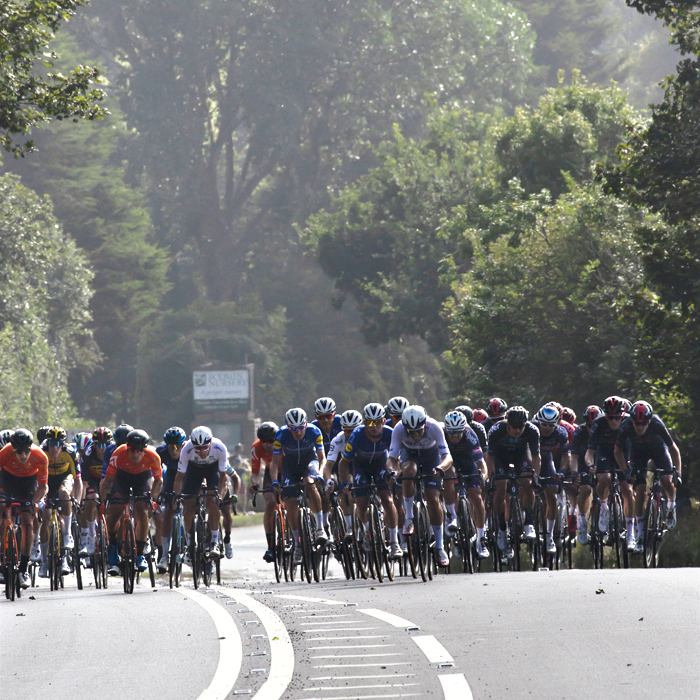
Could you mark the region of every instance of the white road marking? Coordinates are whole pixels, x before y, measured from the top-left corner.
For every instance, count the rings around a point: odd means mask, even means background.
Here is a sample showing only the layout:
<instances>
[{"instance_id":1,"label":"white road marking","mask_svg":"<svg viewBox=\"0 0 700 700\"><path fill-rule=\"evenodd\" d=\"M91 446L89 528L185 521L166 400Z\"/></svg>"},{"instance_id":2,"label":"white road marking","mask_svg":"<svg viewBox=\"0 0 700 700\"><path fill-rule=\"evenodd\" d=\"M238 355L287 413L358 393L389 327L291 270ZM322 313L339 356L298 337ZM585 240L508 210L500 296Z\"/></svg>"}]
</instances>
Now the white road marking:
<instances>
[{"instance_id":1,"label":"white road marking","mask_svg":"<svg viewBox=\"0 0 700 700\"><path fill-rule=\"evenodd\" d=\"M208 688L199 695L198 700L221 700L229 696L236 682L240 671L242 659L242 644L238 628L229 614L213 600L197 592L183 588L178 588L179 592L192 600L202 607L210 616L215 624L219 640L219 661L214 675Z\"/></svg>"},{"instance_id":2,"label":"white road marking","mask_svg":"<svg viewBox=\"0 0 700 700\"><path fill-rule=\"evenodd\" d=\"M339 687L327 686L304 688L304 692L312 691L333 690L348 690L382 688L391 688L412 687L418 685L418 683L395 683L391 684L372 684L349 686L343 686Z\"/></svg>"},{"instance_id":3,"label":"white road marking","mask_svg":"<svg viewBox=\"0 0 700 700\"><path fill-rule=\"evenodd\" d=\"M364 654L354 654L346 655L348 654L341 655L337 654L327 655L318 655L309 657L312 659L344 658L370 658L375 657L398 656L402 655L402 652L394 652L392 653Z\"/></svg>"},{"instance_id":4,"label":"white road marking","mask_svg":"<svg viewBox=\"0 0 700 700\"><path fill-rule=\"evenodd\" d=\"M453 658L440 642L432 635L416 636L411 637L428 659L429 663L454 662Z\"/></svg>"},{"instance_id":5,"label":"white road marking","mask_svg":"<svg viewBox=\"0 0 700 700\"><path fill-rule=\"evenodd\" d=\"M268 678L254 696L252 700L279 700L285 692L292 679L294 668L294 649L285 625L275 612L268 607L251 596L237 589L226 589L215 587L218 592L225 594L246 606L257 615L262 622L270 642L271 658Z\"/></svg>"},{"instance_id":6,"label":"white road marking","mask_svg":"<svg viewBox=\"0 0 700 700\"><path fill-rule=\"evenodd\" d=\"M314 619L325 618L329 618L352 617L352 614L335 614L319 615L314 614L310 615L306 615L302 617L296 619L309 619L316 618ZM309 611L303 610L305 611L293 611L296 612L313 612Z\"/></svg>"},{"instance_id":7,"label":"white road marking","mask_svg":"<svg viewBox=\"0 0 700 700\"><path fill-rule=\"evenodd\" d=\"M311 666L314 668L363 668L380 667L382 668L391 666L406 665L411 665L412 661L406 661L404 662L375 663L363 664L332 664Z\"/></svg>"},{"instance_id":8,"label":"white road marking","mask_svg":"<svg viewBox=\"0 0 700 700\"><path fill-rule=\"evenodd\" d=\"M366 639L378 639L387 637L391 635L363 635L339 637L324 637L314 638L309 640L310 642L325 641L349 640ZM316 632L320 632L317 629Z\"/></svg>"},{"instance_id":9,"label":"white road marking","mask_svg":"<svg viewBox=\"0 0 700 700\"><path fill-rule=\"evenodd\" d=\"M320 603L328 605L344 605L347 604L343 601L336 601L328 599L295 595L287 594L278 594L274 597L285 599L306 601L309 602Z\"/></svg>"},{"instance_id":10,"label":"white road marking","mask_svg":"<svg viewBox=\"0 0 700 700\"><path fill-rule=\"evenodd\" d=\"M397 628L414 627L417 625L405 619L393 614L377 609L358 609L358 612L368 615L385 622Z\"/></svg>"},{"instance_id":11,"label":"white road marking","mask_svg":"<svg viewBox=\"0 0 700 700\"><path fill-rule=\"evenodd\" d=\"M321 698L306 698L302 700L369 700L381 698L396 698L415 697L419 697L420 693L399 693L397 694L364 695L338 696L332 696Z\"/></svg>"},{"instance_id":12,"label":"white road marking","mask_svg":"<svg viewBox=\"0 0 700 700\"><path fill-rule=\"evenodd\" d=\"M464 674L447 674L438 676L442 687L445 700L473 700L473 696Z\"/></svg>"},{"instance_id":13,"label":"white road marking","mask_svg":"<svg viewBox=\"0 0 700 700\"><path fill-rule=\"evenodd\" d=\"M414 677L418 674L411 673L407 674L395 674L390 674L363 675L351 676L346 675L342 676L311 677L307 680L315 681L334 680L346 680L350 679L355 680L386 678L396 679L401 678L409 678Z\"/></svg>"},{"instance_id":14,"label":"white road marking","mask_svg":"<svg viewBox=\"0 0 700 700\"><path fill-rule=\"evenodd\" d=\"M321 650L344 649L363 649L385 647L394 647L397 645L389 644L365 644L361 645L328 645L316 647L308 647L307 650ZM315 641L314 639L309 641Z\"/></svg>"},{"instance_id":15,"label":"white road marking","mask_svg":"<svg viewBox=\"0 0 700 700\"><path fill-rule=\"evenodd\" d=\"M298 623L302 626L327 625L345 625L349 623L349 620L331 621L325 620L320 622L316 622ZM356 622L350 624L357 624Z\"/></svg>"},{"instance_id":16,"label":"white road marking","mask_svg":"<svg viewBox=\"0 0 700 700\"><path fill-rule=\"evenodd\" d=\"M300 630L301 632L309 634L314 633L341 632L356 631L365 631L379 629L376 627L363 627L359 628L345 627L343 628L330 628L326 629L304 630Z\"/></svg>"}]
</instances>

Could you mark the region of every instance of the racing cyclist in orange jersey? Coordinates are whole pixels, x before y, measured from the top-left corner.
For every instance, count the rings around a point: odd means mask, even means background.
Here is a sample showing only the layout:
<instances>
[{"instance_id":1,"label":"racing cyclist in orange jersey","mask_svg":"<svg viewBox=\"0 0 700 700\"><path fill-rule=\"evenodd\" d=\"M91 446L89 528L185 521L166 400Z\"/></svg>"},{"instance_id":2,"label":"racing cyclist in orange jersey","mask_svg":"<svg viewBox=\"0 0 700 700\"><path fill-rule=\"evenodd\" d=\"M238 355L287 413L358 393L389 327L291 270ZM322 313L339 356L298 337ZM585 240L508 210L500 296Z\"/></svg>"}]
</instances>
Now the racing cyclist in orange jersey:
<instances>
[{"instance_id":1,"label":"racing cyclist in orange jersey","mask_svg":"<svg viewBox=\"0 0 700 700\"><path fill-rule=\"evenodd\" d=\"M82 479L76 450L73 445L66 445L67 433L61 426L51 426L48 431L42 447L48 456L48 485L47 500L57 499L61 502L59 507L62 517L63 544L67 551L74 546L71 530L72 510L71 496L79 503L82 495ZM44 509L40 531L42 561L39 573L40 577L47 578L49 574L48 550L49 544L49 531L52 509L47 505ZM65 576L71 572L67 560L67 555L63 555L62 572Z\"/></svg>"},{"instance_id":2,"label":"racing cyclist in orange jersey","mask_svg":"<svg viewBox=\"0 0 700 700\"><path fill-rule=\"evenodd\" d=\"M155 449L148 445L150 438L145 431L136 429L129 432L125 443L114 450L111 456L105 477L100 485L100 496L103 504L109 496L110 503L106 511L106 521L109 540L108 564L110 574L114 575L119 573L118 560L118 527L124 503L132 495L140 500L135 500L133 506L134 519L136 523L137 566L140 572L146 571L147 563L143 554L148 534L148 509L151 502L145 499L155 500L158 496L163 484L161 460Z\"/></svg>"},{"instance_id":3,"label":"racing cyclist in orange jersey","mask_svg":"<svg viewBox=\"0 0 700 700\"><path fill-rule=\"evenodd\" d=\"M4 533L6 506L14 501L20 503L21 511L20 517L22 536L19 567L21 587L25 589L29 587L30 581L27 571L31 546L33 541L32 532L35 507L48 491L48 456L37 446L33 445L33 436L28 430L18 429L13 433L9 443L0 450L0 519Z\"/></svg>"},{"instance_id":4,"label":"racing cyclist in orange jersey","mask_svg":"<svg viewBox=\"0 0 700 700\"><path fill-rule=\"evenodd\" d=\"M257 431L257 438L251 446L251 484L248 491L253 494L262 487L263 497L265 505L264 519L263 523L268 547L263 558L268 564L274 561L273 540L273 526L275 507L275 497L271 490L270 466L273 455L274 436L280 428L273 422L268 421L261 424ZM262 465L264 465L262 480L260 474Z\"/></svg>"},{"instance_id":5,"label":"racing cyclist in orange jersey","mask_svg":"<svg viewBox=\"0 0 700 700\"><path fill-rule=\"evenodd\" d=\"M81 556L92 556L95 551L96 532L98 513L97 502L102 474L104 455L107 447L113 443L113 435L111 429L104 427L96 427L90 438L90 443L86 448L80 462L84 488L82 507L82 511L78 518L81 529Z\"/></svg>"}]
</instances>

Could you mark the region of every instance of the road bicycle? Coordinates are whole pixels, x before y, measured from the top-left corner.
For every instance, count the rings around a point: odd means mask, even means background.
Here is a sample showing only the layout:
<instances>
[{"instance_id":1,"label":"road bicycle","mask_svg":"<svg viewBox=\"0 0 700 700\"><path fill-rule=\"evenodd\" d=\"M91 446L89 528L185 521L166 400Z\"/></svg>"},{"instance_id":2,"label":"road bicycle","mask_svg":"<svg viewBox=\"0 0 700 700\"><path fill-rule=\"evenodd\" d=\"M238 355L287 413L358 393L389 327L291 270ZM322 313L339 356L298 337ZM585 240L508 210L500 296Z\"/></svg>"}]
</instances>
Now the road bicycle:
<instances>
[{"instance_id":1,"label":"road bicycle","mask_svg":"<svg viewBox=\"0 0 700 700\"><path fill-rule=\"evenodd\" d=\"M186 538L182 504L178 498L174 505L174 510L170 533L170 546L168 563L169 588L179 588L186 548ZM174 498L175 494L171 492L163 495L166 497Z\"/></svg>"},{"instance_id":2,"label":"road bicycle","mask_svg":"<svg viewBox=\"0 0 700 700\"><path fill-rule=\"evenodd\" d=\"M131 496L127 499L114 499L110 503L123 505L123 511L121 520L119 550L120 554L120 568L123 581L123 591L128 594L133 594L134 588L138 573L137 568L137 556L136 531L133 513L133 505L137 502L151 503L150 495ZM153 553L144 553L148 563L151 586L155 589L155 572L153 562Z\"/></svg>"},{"instance_id":3,"label":"road bicycle","mask_svg":"<svg viewBox=\"0 0 700 700\"><path fill-rule=\"evenodd\" d=\"M615 469L610 475L611 479L608 500L608 506L610 515L607 533L601 530L600 525L601 502L596 488L597 480L597 474L593 474L591 481L593 498L589 518L589 542L594 562L594 568L604 568L604 546L611 546L617 568L628 568L628 553L626 541L626 525L619 488L617 473Z\"/></svg>"},{"instance_id":4,"label":"road bicycle","mask_svg":"<svg viewBox=\"0 0 700 700\"><path fill-rule=\"evenodd\" d=\"M663 537L667 531L667 501L660 480L661 473L656 469L653 474L653 482L648 494L644 512L643 555L644 568L658 568L660 545ZM674 470L673 475L674 482L677 487L681 481L679 474Z\"/></svg>"},{"instance_id":5,"label":"road bicycle","mask_svg":"<svg viewBox=\"0 0 700 700\"><path fill-rule=\"evenodd\" d=\"M99 497L94 498L97 509L97 514L94 551L88 555L84 567L92 569L95 582L96 589L107 588L109 578L107 569L108 565L108 545L109 547L104 509L101 504Z\"/></svg>"},{"instance_id":6,"label":"road bicycle","mask_svg":"<svg viewBox=\"0 0 700 700\"><path fill-rule=\"evenodd\" d=\"M291 566L292 554L294 543L291 528L288 522L286 510L282 501L280 491L270 488L262 490L262 494L268 492L273 493L275 500L275 508L273 516L272 546L273 552L273 563L276 581L280 583L283 577L285 581L294 580L295 572ZM256 485L252 503L254 510L256 506L257 495L260 491Z\"/></svg>"},{"instance_id":7,"label":"road bicycle","mask_svg":"<svg viewBox=\"0 0 700 700\"><path fill-rule=\"evenodd\" d=\"M347 580L355 579L355 565L352 544L348 541L346 524L344 514L340 505L338 493L334 491L329 494L330 509L329 512L329 522L331 534L330 544L334 555L341 565L345 576Z\"/></svg>"},{"instance_id":8,"label":"road bicycle","mask_svg":"<svg viewBox=\"0 0 700 700\"><path fill-rule=\"evenodd\" d=\"M62 564L64 554L63 533L62 528L58 520L58 509L61 503L70 501L66 499L54 498L52 499L46 499L45 506L43 510L42 517L46 516L46 510L48 507L51 511L49 527L49 540L48 555L50 590L53 591L64 587L64 577Z\"/></svg>"},{"instance_id":9,"label":"road bicycle","mask_svg":"<svg viewBox=\"0 0 700 700\"><path fill-rule=\"evenodd\" d=\"M477 531L473 520L472 507L467 494L467 487L464 477L458 474L454 477L445 477L445 480L454 480L457 493L456 513L459 531L453 536L457 544L455 550L459 552L463 573L473 573L480 569L480 559L477 553Z\"/></svg>"},{"instance_id":10,"label":"road bicycle","mask_svg":"<svg viewBox=\"0 0 700 700\"><path fill-rule=\"evenodd\" d=\"M8 600L14 601L16 597L21 597L21 591L19 565L21 541L21 530L19 510L21 504L13 502L6 504L3 537L3 571L5 583L5 595Z\"/></svg>"},{"instance_id":11,"label":"road bicycle","mask_svg":"<svg viewBox=\"0 0 700 700\"><path fill-rule=\"evenodd\" d=\"M214 563L214 559L221 560L223 538L221 534L221 527L219 523L219 540L213 555L210 547L211 539L208 517L207 500L213 497L219 505L221 501L216 489L208 490L203 486L199 494L179 496L181 500L195 499L195 509L190 530L189 551L192 569L193 583L196 590L199 586L200 580L205 587L211 587L212 576L216 567ZM220 573L217 573L217 580L220 580Z\"/></svg>"},{"instance_id":12,"label":"road bicycle","mask_svg":"<svg viewBox=\"0 0 700 700\"><path fill-rule=\"evenodd\" d=\"M434 544L434 540L427 507L424 498L424 480L428 478L427 474L413 477L399 476L400 481L412 481L416 483L413 505L413 517L414 531L412 535L406 537L410 568L415 579L419 573L424 583L433 578L433 563L432 552Z\"/></svg>"},{"instance_id":13,"label":"road bicycle","mask_svg":"<svg viewBox=\"0 0 700 700\"><path fill-rule=\"evenodd\" d=\"M300 579L306 578L307 582L311 583L312 579L318 583L320 579L320 547L316 540L316 529L314 523L314 518L307 504L305 486L304 482L300 481L292 484L286 484L286 486L296 490L299 503L298 512L299 542L294 544L289 561L289 574L292 581L296 578L296 567L300 566ZM301 548L301 563L296 563L293 555L294 549L297 545Z\"/></svg>"}]
</instances>

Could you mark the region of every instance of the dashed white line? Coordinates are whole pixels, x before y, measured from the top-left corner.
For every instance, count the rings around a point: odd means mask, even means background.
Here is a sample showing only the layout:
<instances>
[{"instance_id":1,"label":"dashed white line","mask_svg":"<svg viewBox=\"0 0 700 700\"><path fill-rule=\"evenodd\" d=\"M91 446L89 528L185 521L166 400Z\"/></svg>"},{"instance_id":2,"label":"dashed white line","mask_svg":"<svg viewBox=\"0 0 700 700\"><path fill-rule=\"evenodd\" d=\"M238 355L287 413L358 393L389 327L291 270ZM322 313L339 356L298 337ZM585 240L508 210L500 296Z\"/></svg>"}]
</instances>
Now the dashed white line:
<instances>
[{"instance_id":1,"label":"dashed white line","mask_svg":"<svg viewBox=\"0 0 700 700\"><path fill-rule=\"evenodd\" d=\"M393 614L377 609L358 609L358 612L368 615L385 622L397 628L416 627L416 625L410 621Z\"/></svg>"},{"instance_id":2,"label":"dashed white line","mask_svg":"<svg viewBox=\"0 0 700 700\"><path fill-rule=\"evenodd\" d=\"M197 592L183 588L178 588L179 592L197 603L208 613L214 622L219 639L219 659L216 671L208 688L199 695L198 700L219 700L225 698L231 693L240 672L242 657L242 643L237 627L230 615L219 605L211 599Z\"/></svg>"},{"instance_id":3,"label":"dashed white line","mask_svg":"<svg viewBox=\"0 0 700 700\"><path fill-rule=\"evenodd\" d=\"M396 694L365 695L336 696L332 696L321 698L306 698L302 700L369 700L381 698L395 698L420 697L420 693L400 693Z\"/></svg>"},{"instance_id":4,"label":"dashed white line","mask_svg":"<svg viewBox=\"0 0 700 700\"><path fill-rule=\"evenodd\" d=\"M435 663L452 662L454 659L440 642L432 635L427 635L423 636L415 636L411 637L428 659L429 663Z\"/></svg>"},{"instance_id":5,"label":"dashed white line","mask_svg":"<svg viewBox=\"0 0 700 700\"><path fill-rule=\"evenodd\" d=\"M309 602L320 603L328 605L345 605L345 601L336 601L328 599L295 595L287 594L276 594L275 597L284 599L305 601Z\"/></svg>"},{"instance_id":6,"label":"dashed white line","mask_svg":"<svg viewBox=\"0 0 700 700\"><path fill-rule=\"evenodd\" d=\"M438 676L442 687L445 700L473 700L473 696L464 674L447 674Z\"/></svg>"},{"instance_id":7,"label":"dashed white line","mask_svg":"<svg viewBox=\"0 0 700 700\"><path fill-rule=\"evenodd\" d=\"M320 622L314 622L298 623L302 626L327 625L345 625L349 624L348 620L333 621L325 620ZM349 623L351 624L355 624L357 623Z\"/></svg>"},{"instance_id":8,"label":"dashed white line","mask_svg":"<svg viewBox=\"0 0 700 700\"><path fill-rule=\"evenodd\" d=\"M308 651L321 650L344 649L361 649L378 648L383 647L385 648L397 646L393 644L362 644L360 645L328 645L316 647L308 647ZM315 640L309 640L312 641L317 641Z\"/></svg>"},{"instance_id":9,"label":"dashed white line","mask_svg":"<svg viewBox=\"0 0 700 700\"><path fill-rule=\"evenodd\" d=\"M348 685L340 687L329 686L325 686L304 688L304 692L328 690L350 690L363 689L386 688L394 688L411 687L419 685L419 683L394 683L392 684L370 684L350 686Z\"/></svg>"},{"instance_id":10,"label":"dashed white line","mask_svg":"<svg viewBox=\"0 0 700 700\"><path fill-rule=\"evenodd\" d=\"M349 627L345 627L340 629L338 628L317 629L313 630L299 630L305 634L320 633L337 632L360 631L366 631L378 629L377 627L365 627L357 628Z\"/></svg>"},{"instance_id":11,"label":"dashed white line","mask_svg":"<svg viewBox=\"0 0 700 700\"><path fill-rule=\"evenodd\" d=\"M410 673L408 674L397 674L392 673L392 674L361 675L351 676L347 675L339 676L311 677L307 680L314 681L339 680L360 680L384 678L390 678L394 679L415 677L417 674Z\"/></svg>"},{"instance_id":12,"label":"dashed white line","mask_svg":"<svg viewBox=\"0 0 700 700\"><path fill-rule=\"evenodd\" d=\"M390 635L385 634L381 635L355 635L351 636L331 637L322 637L314 638L309 640L310 642L325 641L349 640L368 639L377 639L389 637ZM319 632L319 629L314 631Z\"/></svg>"},{"instance_id":13,"label":"dashed white line","mask_svg":"<svg viewBox=\"0 0 700 700\"><path fill-rule=\"evenodd\" d=\"M397 656L401 656L403 652L394 652L390 653L366 654L346 654L318 655L309 657L312 659L345 658L367 658L378 657Z\"/></svg>"},{"instance_id":14,"label":"dashed white line","mask_svg":"<svg viewBox=\"0 0 700 700\"><path fill-rule=\"evenodd\" d=\"M379 667L384 668L384 667L404 665L411 665L412 661L406 661L404 662L397 662L360 664L337 664L317 665L311 667L316 669L327 668L364 668Z\"/></svg>"}]
</instances>

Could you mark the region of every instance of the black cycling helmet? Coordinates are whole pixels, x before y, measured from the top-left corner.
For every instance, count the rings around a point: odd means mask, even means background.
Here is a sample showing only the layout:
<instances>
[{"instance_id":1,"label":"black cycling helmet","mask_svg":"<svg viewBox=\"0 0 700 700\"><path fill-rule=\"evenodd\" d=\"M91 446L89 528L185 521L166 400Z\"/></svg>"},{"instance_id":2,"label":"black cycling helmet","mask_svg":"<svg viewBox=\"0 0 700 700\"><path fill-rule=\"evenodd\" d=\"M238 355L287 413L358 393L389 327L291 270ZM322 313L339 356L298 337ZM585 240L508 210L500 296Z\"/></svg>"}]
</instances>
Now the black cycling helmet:
<instances>
[{"instance_id":1,"label":"black cycling helmet","mask_svg":"<svg viewBox=\"0 0 700 700\"><path fill-rule=\"evenodd\" d=\"M128 449L145 449L148 445L150 438L148 434L144 431L139 429L135 429L130 431L126 437L126 444Z\"/></svg>"},{"instance_id":2,"label":"black cycling helmet","mask_svg":"<svg viewBox=\"0 0 700 700\"><path fill-rule=\"evenodd\" d=\"M25 451L31 449L33 442L33 438L32 433L28 430L21 428L14 431L10 440L13 450L18 451Z\"/></svg>"},{"instance_id":3,"label":"black cycling helmet","mask_svg":"<svg viewBox=\"0 0 700 700\"><path fill-rule=\"evenodd\" d=\"M48 425L40 427L37 433L36 439L38 444L41 444L46 438L48 432L52 426Z\"/></svg>"},{"instance_id":4,"label":"black cycling helmet","mask_svg":"<svg viewBox=\"0 0 700 700\"><path fill-rule=\"evenodd\" d=\"M506 413L506 420L508 424L514 427L523 427L528 420L528 412L523 406L512 406Z\"/></svg>"},{"instance_id":5,"label":"black cycling helmet","mask_svg":"<svg viewBox=\"0 0 700 700\"><path fill-rule=\"evenodd\" d=\"M460 405L453 410L460 412L465 415L468 423L472 422L474 418L474 412L472 408L467 405Z\"/></svg>"},{"instance_id":6,"label":"black cycling helmet","mask_svg":"<svg viewBox=\"0 0 700 700\"><path fill-rule=\"evenodd\" d=\"M184 430L177 426L173 426L164 432L164 441L166 445L170 445L179 446L184 444L187 440L187 436Z\"/></svg>"},{"instance_id":7,"label":"black cycling helmet","mask_svg":"<svg viewBox=\"0 0 700 700\"><path fill-rule=\"evenodd\" d=\"M114 440L118 446L125 443L129 433L134 430L133 426L126 424L121 424L115 429L114 434Z\"/></svg>"},{"instance_id":8,"label":"black cycling helmet","mask_svg":"<svg viewBox=\"0 0 700 700\"><path fill-rule=\"evenodd\" d=\"M270 443L274 441L274 437L280 428L274 422L266 421L259 426L257 430L257 438L264 443Z\"/></svg>"},{"instance_id":9,"label":"black cycling helmet","mask_svg":"<svg viewBox=\"0 0 700 700\"><path fill-rule=\"evenodd\" d=\"M110 444L114 441L114 437L112 431L108 428L103 426L101 427L96 427L92 435L92 440L94 445L99 446L105 446Z\"/></svg>"}]
</instances>

